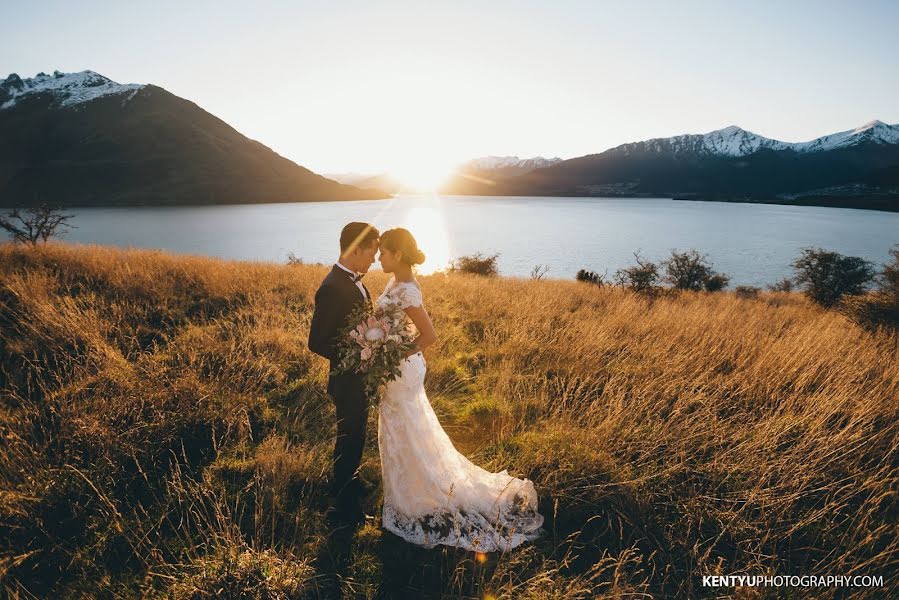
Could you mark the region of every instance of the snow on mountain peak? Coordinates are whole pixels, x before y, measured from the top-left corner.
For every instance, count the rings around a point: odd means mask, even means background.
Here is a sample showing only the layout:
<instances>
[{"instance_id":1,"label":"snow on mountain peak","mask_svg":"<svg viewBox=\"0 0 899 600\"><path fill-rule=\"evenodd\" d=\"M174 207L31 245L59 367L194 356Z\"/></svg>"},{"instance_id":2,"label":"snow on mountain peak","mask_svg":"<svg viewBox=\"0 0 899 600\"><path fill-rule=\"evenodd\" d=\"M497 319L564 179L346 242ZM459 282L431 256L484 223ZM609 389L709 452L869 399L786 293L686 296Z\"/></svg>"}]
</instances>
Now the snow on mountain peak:
<instances>
[{"instance_id":1,"label":"snow on mountain peak","mask_svg":"<svg viewBox=\"0 0 899 600\"><path fill-rule=\"evenodd\" d=\"M863 131L881 126L889 127L887 124L879 120L873 120L855 129L854 132L859 133Z\"/></svg>"},{"instance_id":2,"label":"snow on mountain peak","mask_svg":"<svg viewBox=\"0 0 899 600\"><path fill-rule=\"evenodd\" d=\"M59 107L68 107L108 95L135 92L145 86L138 84L119 84L93 71L86 70L75 73L63 73L56 71L51 75L42 72L37 74L34 78L22 79L15 73L10 74L4 81L0 82L0 110L10 108L16 104L17 98L30 94L47 93L53 94Z\"/></svg>"},{"instance_id":3,"label":"snow on mountain peak","mask_svg":"<svg viewBox=\"0 0 899 600\"><path fill-rule=\"evenodd\" d=\"M796 152L810 152L825 151L848 147L863 142L870 142L882 144L899 144L899 125L890 125L878 120L873 120L856 128L820 137L810 141L790 145Z\"/></svg>"},{"instance_id":4,"label":"snow on mountain peak","mask_svg":"<svg viewBox=\"0 0 899 600\"><path fill-rule=\"evenodd\" d=\"M763 148L768 148L777 150L785 148L787 144L761 136L734 125L702 134L688 134L665 138L656 138L641 142L626 144L619 148L626 154L635 149L641 148L657 152L688 153L698 153L737 157L751 154Z\"/></svg>"},{"instance_id":5,"label":"snow on mountain peak","mask_svg":"<svg viewBox=\"0 0 899 600\"><path fill-rule=\"evenodd\" d=\"M552 165L563 160L557 157L553 158L536 157L528 159L522 159L517 156L487 156L469 161L463 166L479 170L493 170L514 167L525 168L540 168Z\"/></svg>"},{"instance_id":6,"label":"snow on mountain peak","mask_svg":"<svg viewBox=\"0 0 899 600\"><path fill-rule=\"evenodd\" d=\"M745 156L762 149L778 150L791 150L800 153L827 151L851 146L864 142L870 142L882 144L899 144L899 125L890 125L878 120L874 120L853 129L820 137L808 142L790 143L767 138L733 125L704 134L688 134L665 138L657 138L623 145L617 148L625 154L635 150L658 152L687 153L702 153L733 157Z\"/></svg>"},{"instance_id":7,"label":"snow on mountain peak","mask_svg":"<svg viewBox=\"0 0 899 600\"><path fill-rule=\"evenodd\" d=\"M786 144L756 134L733 125L721 129L702 135L702 148L711 153L732 156L742 156L751 154L763 148L780 149Z\"/></svg>"}]
</instances>

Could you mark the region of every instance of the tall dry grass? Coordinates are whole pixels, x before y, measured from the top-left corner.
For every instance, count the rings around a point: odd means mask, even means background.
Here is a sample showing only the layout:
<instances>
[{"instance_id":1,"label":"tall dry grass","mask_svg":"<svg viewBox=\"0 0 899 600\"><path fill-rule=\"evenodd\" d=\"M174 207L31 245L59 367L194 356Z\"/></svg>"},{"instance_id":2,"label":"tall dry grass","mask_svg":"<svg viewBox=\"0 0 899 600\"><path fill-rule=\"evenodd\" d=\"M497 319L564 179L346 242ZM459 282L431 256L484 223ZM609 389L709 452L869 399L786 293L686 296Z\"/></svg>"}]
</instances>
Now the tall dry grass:
<instances>
[{"instance_id":1,"label":"tall dry grass","mask_svg":"<svg viewBox=\"0 0 899 600\"><path fill-rule=\"evenodd\" d=\"M457 446L479 464L534 479L547 525L542 540L506 554L481 557L450 548L420 550L379 529L380 492L366 498L372 519L357 531L332 533L324 522L334 411L325 394L326 364L305 349L312 298L326 267L243 262L52 242L37 249L0 245L0 483L0 588L10 597L303 597L488 597L547 598L716 597L722 593L758 598L785 590L702 588L702 574L884 575L884 588L797 590L802 596L879 598L896 595L899 396L899 336L864 332L837 313L821 310L796 294L764 293L755 298L697 292L647 299L622 290L554 280L485 279L457 274L419 278L440 339L427 353L429 398ZM362 476L379 482L374 413ZM387 278L374 272L365 281L376 292Z\"/></svg>"}]
</instances>

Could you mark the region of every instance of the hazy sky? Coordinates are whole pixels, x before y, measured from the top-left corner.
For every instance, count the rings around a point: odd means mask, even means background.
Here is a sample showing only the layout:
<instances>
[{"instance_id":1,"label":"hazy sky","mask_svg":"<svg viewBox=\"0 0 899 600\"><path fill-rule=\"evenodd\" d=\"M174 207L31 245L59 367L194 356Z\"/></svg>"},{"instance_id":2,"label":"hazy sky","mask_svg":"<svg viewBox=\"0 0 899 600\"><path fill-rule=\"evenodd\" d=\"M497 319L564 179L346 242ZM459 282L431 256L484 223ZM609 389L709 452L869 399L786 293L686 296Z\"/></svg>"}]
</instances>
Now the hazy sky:
<instances>
[{"instance_id":1,"label":"hazy sky","mask_svg":"<svg viewBox=\"0 0 899 600\"><path fill-rule=\"evenodd\" d=\"M38 72L94 70L122 83L154 83L197 104L287 157L318 172L364 171L441 172L456 162L483 155L558 156L565 158L598 152L625 142L688 133L703 133L733 124L783 141L803 141L877 119L899 124L899 1L649 2L547 1L357 2L236 2L158 1L143 3L112 1L51 2L3 0L0 42L0 77L12 72L30 78Z\"/></svg>"}]
</instances>

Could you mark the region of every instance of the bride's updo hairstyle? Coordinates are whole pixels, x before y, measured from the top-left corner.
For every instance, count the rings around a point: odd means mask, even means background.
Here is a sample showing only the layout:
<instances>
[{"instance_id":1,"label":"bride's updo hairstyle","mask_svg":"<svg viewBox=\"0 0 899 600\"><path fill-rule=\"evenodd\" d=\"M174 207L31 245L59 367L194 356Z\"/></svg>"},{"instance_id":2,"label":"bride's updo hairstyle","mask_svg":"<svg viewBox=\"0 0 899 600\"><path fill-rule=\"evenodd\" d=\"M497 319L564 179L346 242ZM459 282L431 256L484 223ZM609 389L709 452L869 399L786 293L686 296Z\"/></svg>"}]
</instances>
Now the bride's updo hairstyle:
<instances>
[{"instance_id":1,"label":"bride's updo hairstyle","mask_svg":"<svg viewBox=\"0 0 899 600\"><path fill-rule=\"evenodd\" d=\"M415 239L407 229L401 228L393 228L380 235L380 246L394 252L401 251L402 257L402 262L408 265L413 266L425 262L425 256L423 252L419 250Z\"/></svg>"}]
</instances>

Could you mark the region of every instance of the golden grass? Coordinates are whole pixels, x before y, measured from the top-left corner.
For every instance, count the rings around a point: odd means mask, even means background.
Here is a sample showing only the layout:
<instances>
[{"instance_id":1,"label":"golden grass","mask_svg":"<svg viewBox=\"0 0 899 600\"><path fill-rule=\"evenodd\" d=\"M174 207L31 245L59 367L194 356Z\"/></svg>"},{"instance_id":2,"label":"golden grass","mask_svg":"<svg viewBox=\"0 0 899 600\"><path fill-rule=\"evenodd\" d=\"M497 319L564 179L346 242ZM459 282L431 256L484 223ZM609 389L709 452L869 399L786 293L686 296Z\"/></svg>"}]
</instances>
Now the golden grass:
<instances>
[{"instance_id":1,"label":"golden grass","mask_svg":"<svg viewBox=\"0 0 899 600\"><path fill-rule=\"evenodd\" d=\"M485 560L455 549L421 550L398 541L378 528L379 492L367 500L376 519L348 537L332 536L324 522L334 412L325 392L326 364L305 348L313 297L327 267L244 262L53 242L34 248L0 245L0 483L0 590L13 597L77 596L213 598L219 588L241 597L413 596L478 598L707 597L736 591L700 587L703 574L884 575L884 588L850 590L858 598L896 595L899 469L899 335L865 332L837 313L821 310L797 294L769 293L746 299L731 293L686 293L649 300L623 290L568 281L438 275L419 278L440 339L427 353L427 389L436 411L460 449L485 467L534 479L548 531L537 543ZM379 482L374 410L362 474ZM387 278L373 272L365 281L376 294ZM819 588L814 597L844 596L847 589ZM764 597L764 588L741 590L742 597Z\"/></svg>"}]
</instances>

